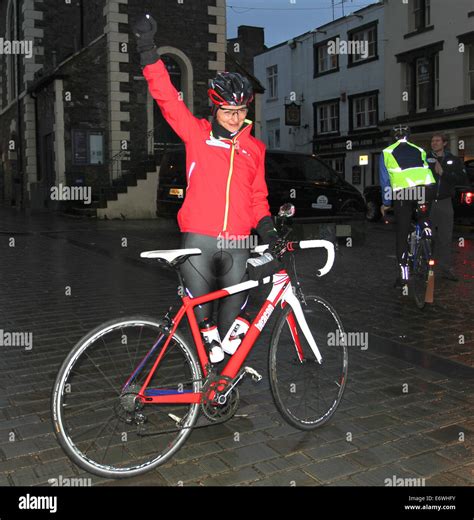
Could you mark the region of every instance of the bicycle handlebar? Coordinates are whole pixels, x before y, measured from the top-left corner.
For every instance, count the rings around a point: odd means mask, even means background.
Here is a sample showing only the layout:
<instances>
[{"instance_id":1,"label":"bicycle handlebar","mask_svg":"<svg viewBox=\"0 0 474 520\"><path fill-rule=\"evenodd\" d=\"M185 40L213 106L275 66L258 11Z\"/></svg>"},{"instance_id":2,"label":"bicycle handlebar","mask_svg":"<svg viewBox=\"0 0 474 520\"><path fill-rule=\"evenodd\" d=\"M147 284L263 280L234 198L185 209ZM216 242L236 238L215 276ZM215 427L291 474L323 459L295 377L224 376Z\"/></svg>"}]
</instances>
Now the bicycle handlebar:
<instances>
[{"instance_id":1,"label":"bicycle handlebar","mask_svg":"<svg viewBox=\"0 0 474 520\"><path fill-rule=\"evenodd\" d=\"M335 257L335 252L334 245L332 242L325 240L305 240L297 242L288 241L286 250L291 252L298 249L321 248L326 249L328 257L326 263L318 272L317 276L322 277L330 271L334 263ZM268 248L268 244L264 244L255 247L252 252L263 254Z\"/></svg>"}]
</instances>

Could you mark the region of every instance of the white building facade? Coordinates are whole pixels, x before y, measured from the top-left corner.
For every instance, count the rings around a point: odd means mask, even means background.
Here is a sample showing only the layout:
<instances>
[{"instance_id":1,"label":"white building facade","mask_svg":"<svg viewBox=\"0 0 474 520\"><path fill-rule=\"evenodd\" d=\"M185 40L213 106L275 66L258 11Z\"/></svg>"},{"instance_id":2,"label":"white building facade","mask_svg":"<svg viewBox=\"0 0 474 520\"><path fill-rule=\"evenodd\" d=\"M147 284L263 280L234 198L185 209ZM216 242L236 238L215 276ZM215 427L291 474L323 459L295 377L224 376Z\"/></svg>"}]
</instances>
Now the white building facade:
<instances>
[{"instance_id":1,"label":"white building facade","mask_svg":"<svg viewBox=\"0 0 474 520\"><path fill-rule=\"evenodd\" d=\"M327 162L344 178L362 191L365 186L378 183L378 156L385 144L379 125L385 103L384 86L384 36L385 27L384 4L376 3L267 50L255 58L255 75L267 89L262 99L262 136L268 148L316 154ZM293 102L300 107L300 124L296 126L285 125L285 106ZM368 157L368 165L360 167L359 163L361 155Z\"/></svg>"},{"instance_id":2,"label":"white building facade","mask_svg":"<svg viewBox=\"0 0 474 520\"><path fill-rule=\"evenodd\" d=\"M428 149L432 133L441 131L447 134L451 151L470 160L474 157L474 3L470 0L409 0L408 4L397 0L386 0L385 17L391 22L386 25L385 92L385 124L387 128L398 122L411 124L414 142Z\"/></svg>"}]
</instances>

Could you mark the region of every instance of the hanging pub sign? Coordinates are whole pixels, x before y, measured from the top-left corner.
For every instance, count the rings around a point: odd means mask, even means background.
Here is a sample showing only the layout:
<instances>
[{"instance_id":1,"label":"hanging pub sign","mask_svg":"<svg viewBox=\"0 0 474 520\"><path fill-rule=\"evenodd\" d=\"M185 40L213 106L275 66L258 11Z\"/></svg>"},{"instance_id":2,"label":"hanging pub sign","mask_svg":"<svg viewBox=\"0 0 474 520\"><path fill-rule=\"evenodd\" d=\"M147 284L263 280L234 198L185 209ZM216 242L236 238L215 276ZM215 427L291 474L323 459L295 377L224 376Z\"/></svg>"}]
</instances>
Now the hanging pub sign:
<instances>
[{"instance_id":1,"label":"hanging pub sign","mask_svg":"<svg viewBox=\"0 0 474 520\"><path fill-rule=\"evenodd\" d=\"M285 105L285 126L301 126L301 107L293 102Z\"/></svg>"}]
</instances>

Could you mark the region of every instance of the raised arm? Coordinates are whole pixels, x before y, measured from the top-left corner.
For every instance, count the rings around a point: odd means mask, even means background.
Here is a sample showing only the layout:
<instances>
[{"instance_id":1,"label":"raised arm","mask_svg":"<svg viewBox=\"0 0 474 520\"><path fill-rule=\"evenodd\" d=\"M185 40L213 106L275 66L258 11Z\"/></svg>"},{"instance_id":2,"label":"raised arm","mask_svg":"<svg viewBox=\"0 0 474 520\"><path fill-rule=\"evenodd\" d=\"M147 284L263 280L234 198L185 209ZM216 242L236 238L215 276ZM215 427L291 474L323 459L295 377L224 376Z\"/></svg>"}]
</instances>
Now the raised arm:
<instances>
[{"instance_id":1,"label":"raised arm","mask_svg":"<svg viewBox=\"0 0 474 520\"><path fill-rule=\"evenodd\" d=\"M133 29L137 42L137 49L140 54L140 59L143 69L143 73L148 83L149 90L152 96L157 102L166 120L183 141L187 142L192 134L198 129L199 123L199 119L195 118L185 104L180 95L172 83L166 67L158 54L154 39L157 27L156 22L150 15L145 15L136 22Z\"/></svg>"}]
</instances>

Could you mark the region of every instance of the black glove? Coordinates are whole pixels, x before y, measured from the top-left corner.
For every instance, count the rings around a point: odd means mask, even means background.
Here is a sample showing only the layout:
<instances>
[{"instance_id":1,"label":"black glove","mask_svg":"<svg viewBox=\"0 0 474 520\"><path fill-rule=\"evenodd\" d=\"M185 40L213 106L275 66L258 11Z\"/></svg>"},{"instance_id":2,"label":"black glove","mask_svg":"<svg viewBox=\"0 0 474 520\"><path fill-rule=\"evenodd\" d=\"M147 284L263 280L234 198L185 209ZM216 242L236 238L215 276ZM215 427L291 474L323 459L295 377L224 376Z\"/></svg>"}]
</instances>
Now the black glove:
<instances>
[{"instance_id":1,"label":"black glove","mask_svg":"<svg viewBox=\"0 0 474 520\"><path fill-rule=\"evenodd\" d=\"M278 233L274 226L273 220L270 216L266 216L261 219L258 223L256 229L264 244L269 244L269 252L277 242L279 238Z\"/></svg>"},{"instance_id":2,"label":"black glove","mask_svg":"<svg viewBox=\"0 0 474 520\"><path fill-rule=\"evenodd\" d=\"M157 30L157 26L156 22L151 15L144 15L137 20L133 27L133 32L137 41L137 49L140 54L140 60L142 67L154 63L160 59L154 40L155 35Z\"/></svg>"},{"instance_id":3,"label":"black glove","mask_svg":"<svg viewBox=\"0 0 474 520\"><path fill-rule=\"evenodd\" d=\"M275 229L273 221L270 216L263 217L258 223L256 230L262 239L263 243L267 243L269 246L267 251L276 259L280 259L281 255L286 249L286 240L282 239L279 235L278 231Z\"/></svg>"}]
</instances>

